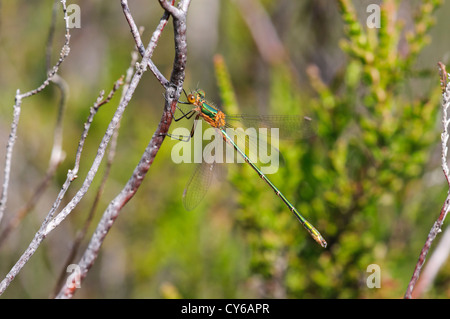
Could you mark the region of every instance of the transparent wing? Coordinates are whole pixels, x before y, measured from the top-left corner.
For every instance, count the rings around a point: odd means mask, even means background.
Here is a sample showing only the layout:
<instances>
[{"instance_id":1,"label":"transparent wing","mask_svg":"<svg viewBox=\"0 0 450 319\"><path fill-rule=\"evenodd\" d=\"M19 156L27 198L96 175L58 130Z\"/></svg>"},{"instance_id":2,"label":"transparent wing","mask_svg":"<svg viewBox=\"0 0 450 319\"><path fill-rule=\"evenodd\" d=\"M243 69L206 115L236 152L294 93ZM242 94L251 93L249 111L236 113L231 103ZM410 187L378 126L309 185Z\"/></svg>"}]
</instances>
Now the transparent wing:
<instances>
[{"instance_id":1,"label":"transparent wing","mask_svg":"<svg viewBox=\"0 0 450 319\"><path fill-rule=\"evenodd\" d=\"M294 115L247 115L243 114L241 115L227 115L225 120L234 126L240 126L235 123L241 123L243 127L250 128L265 128L269 129L268 132L270 135L270 128L278 128L280 138L287 139L302 139L314 136L316 131L314 121L310 118L306 116Z\"/></svg>"},{"instance_id":2,"label":"transparent wing","mask_svg":"<svg viewBox=\"0 0 450 319\"><path fill-rule=\"evenodd\" d=\"M215 167L215 163L210 163L203 162L200 164L198 164L185 189L183 195L183 204L185 208L189 211L195 209L202 200L206 194L210 186L213 174L213 171Z\"/></svg>"}]
</instances>

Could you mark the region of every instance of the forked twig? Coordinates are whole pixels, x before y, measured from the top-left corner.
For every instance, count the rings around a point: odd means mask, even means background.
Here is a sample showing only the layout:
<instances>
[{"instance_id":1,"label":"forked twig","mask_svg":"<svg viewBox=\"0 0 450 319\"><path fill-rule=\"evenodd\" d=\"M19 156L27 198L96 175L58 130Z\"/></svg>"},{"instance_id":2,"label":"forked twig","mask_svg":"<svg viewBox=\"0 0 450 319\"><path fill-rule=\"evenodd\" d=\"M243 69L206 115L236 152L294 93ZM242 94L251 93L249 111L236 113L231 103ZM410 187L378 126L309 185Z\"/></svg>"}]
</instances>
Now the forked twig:
<instances>
[{"instance_id":1,"label":"forked twig","mask_svg":"<svg viewBox=\"0 0 450 319\"><path fill-rule=\"evenodd\" d=\"M68 85L62 77L58 74L54 74L50 79L52 83L54 83L61 93L56 123L55 125L53 137L53 143L48 167L44 176L34 189L31 196L24 206L19 209L8 222L0 234L0 246L3 244L9 235L32 210L45 192L56 172L58 168L65 158L65 154L62 149L63 135L63 118L66 107L69 89ZM51 69L51 50L54 38L55 27L57 18L58 0L55 0L52 10L51 24L46 47L46 69L48 73ZM66 37L66 45L68 45L69 38Z\"/></svg>"},{"instance_id":2,"label":"forked twig","mask_svg":"<svg viewBox=\"0 0 450 319\"><path fill-rule=\"evenodd\" d=\"M165 102L165 106L163 114L159 124L142 157L129 180L122 190L110 203L106 209L94 233L88 246L78 264L79 269L78 274L78 278L73 278L80 283L86 277L87 273L97 258L100 248L108 232L111 228L119 214L123 206L133 197L140 186L155 158L167 133L172 120L172 115L175 111L176 104L181 93L184 80L184 73L186 62L187 51L186 40L186 21L187 9L191 0L180 0L178 8L173 7L170 3L164 0L160 0L161 6L173 16L175 44L175 58L172 72L169 84L162 84L166 87ZM153 36L145 52L141 65L147 65L151 54L156 43L154 42L155 34L160 32L159 26ZM56 297L58 298L71 298L74 294L76 285L70 286L64 286ZM129 12L126 1L121 1L125 12ZM160 21L164 22L167 12ZM136 42L138 49L140 45Z\"/></svg>"},{"instance_id":3,"label":"forked twig","mask_svg":"<svg viewBox=\"0 0 450 319\"><path fill-rule=\"evenodd\" d=\"M22 94L18 88L15 98L15 103L13 107L13 120L11 125L11 129L6 149L4 176L4 180L0 197L0 223L2 219L6 207L11 167L12 155L17 134L17 130L21 111L22 100L38 93L48 86L51 80L56 74L59 69L59 67L68 55L70 51L69 42L70 44L70 36L67 13L66 2L65 0L61 0L66 29L65 42L61 50L59 59L53 67L48 73L47 77L39 87L35 89Z\"/></svg>"},{"instance_id":4,"label":"forked twig","mask_svg":"<svg viewBox=\"0 0 450 319\"><path fill-rule=\"evenodd\" d=\"M141 56L144 56L145 52L145 47L141 39L139 31L137 26L131 14L128 4L128 0L121 0L122 9L126 19L129 25L131 30L130 30L136 43L136 46ZM166 25L170 16L169 12L165 11L155 31L152 36L149 46L151 47L151 53L155 49L160 36ZM165 87L169 86L169 81L165 78L150 58L148 66L152 72L161 84ZM175 2L172 0L172 4Z\"/></svg>"},{"instance_id":5,"label":"forked twig","mask_svg":"<svg viewBox=\"0 0 450 319\"><path fill-rule=\"evenodd\" d=\"M49 213L48 213L41 226L28 247L0 284L0 295L1 295L36 251L46 236L69 214L84 195L89 187L95 174L96 173L90 174L91 179L86 178L82 188L63 210L63 211L54 218L53 217L71 183L77 176L81 155L86 138L93 119L100 106L103 105L111 99L111 93L104 101L103 98L104 92L101 92L96 102L90 111L90 114L86 123L78 146L74 168L68 172L66 180L61 189ZM96 159L100 158L90 171L91 172L98 169L103 154L100 150L97 155ZM117 90L117 86L121 84L120 79L115 85L114 92ZM57 216L59 223L54 221ZM53 227L49 228L50 223ZM106 147L107 143L103 146Z\"/></svg>"}]
</instances>

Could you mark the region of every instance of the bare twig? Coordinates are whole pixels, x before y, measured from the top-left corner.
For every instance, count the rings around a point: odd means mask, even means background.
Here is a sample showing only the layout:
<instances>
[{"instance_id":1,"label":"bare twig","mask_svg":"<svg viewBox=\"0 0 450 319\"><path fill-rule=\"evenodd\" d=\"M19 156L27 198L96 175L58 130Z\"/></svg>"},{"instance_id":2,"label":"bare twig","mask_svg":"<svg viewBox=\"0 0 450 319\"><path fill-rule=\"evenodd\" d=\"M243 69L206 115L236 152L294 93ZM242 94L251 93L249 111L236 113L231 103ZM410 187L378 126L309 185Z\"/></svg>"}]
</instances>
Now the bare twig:
<instances>
[{"instance_id":1,"label":"bare twig","mask_svg":"<svg viewBox=\"0 0 450 319\"><path fill-rule=\"evenodd\" d=\"M91 208L82 229L78 232L72 245L71 249L63 266L54 289L52 298L54 298L63 285L65 277L67 273L66 270L68 265L72 263L76 256L82 241L85 237L88 229L96 211L98 204L103 193L104 187L108 178L115 155L115 151L117 146L117 141L120 123L119 124L114 133L110 144L106 166L101 183L98 189ZM127 70L122 92L121 102L124 98L134 72L134 67L138 59L138 55L136 51L132 51L132 57L129 68Z\"/></svg>"},{"instance_id":2,"label":"bare twig","mask_svg":"<svg viewBox=\"0 0 450 319\"><path fill-rule=\"evenodd\" d=\"M79 190L75 196L57 217L59 222L55 224L53 217L56 210L59 206L65 194L71 183L77 176L81 155L82 149L94 116L101 105L102 105L112 97L108 96L105 101L103 98L104 92L101 92L93 108L92 107L78 146L74 168L67 173L67 178L50 211L47 215L38 231L28 247L4 279L0 284L0 295L1 295L36 251L40 244L49 233L52 230L69 214L78 203L87 191L97 170L107 144L104 140L109 140L110 135L106 134L109 137L104 137L103 144L104 148L100 147L96 159L95 163L89 172L84 184L81 190ZM49 224L53 226L49 228Z\"/></svg>"},{"instance_id":3,"label":"bare twig","mask_svg":"<svg viewBox=\"0 0 450 319\"><path fill-rule=\"evenodd\" d=\"M118 131L117 128L110 145L107 163L101 183L97 191L95 198L85 222L81 230L77 234L71 249L61 271L53 293L54 297L62 285L66 272L67 267L74 259L81 243L85 236L87 232L89 225L93 218L98 204L100 199L103 192L104 187L109 176L109 174L114 157L115 153L117 133ZM103 102L105 103L99 103L99 107L100 106L108 102L112 97L115 92L119 87L122 83L123 79L121 77L115 84L112 90L106 99ZM136 62L136 58L132 60L133 66ZM128 84L131 79L129 75ZM131 67L132 71L134 69Z\"/></svg>"},{"instance_id":4,"label":"bare twig","mask_svg":"<svg viewBox=\"0 0 450 319\"><path fill-rule=\"evenodd\" d=\"M132 16L129 8L127 0L121 0L122 8L126 19L130 27L131 31L136 43L136 46L141 56L144 56L145 52L145 47L141 39L140 34ZM151 52L153 53L154 49L155 49L160 36L166 25L170 16L170 15L166 10L162 17L158 26L153 34L150 42ZM155 76L160 82L163 87L167 87L169 85L169 81L165 78L159 70L154 64L150 58L148 65L150 69ZM174 0L172 2L173 5Z\"/></svg>"},{"instance_id":5,"label":"bare twig","mask_svg":"<svg viewBox=\"0 0 450 319\"><path fill-rule=\"evenodd\" d=\"M441 228L450 208L450 188L447 195L447 196L438 218L431 229L424 246L420 254L419 258L408 286L404 297L408 299L412 298L412 293L421 271L432 243L436 237L441 231ZM449 187L450 187L450 181L449 170L447 162L448 144L449 135L448 128L450 121L448 116L448 112L450 105L450 82L447 80L445 92L443 92L442 109L442 115L443 131L441 135L441 145L442 149L441 158L441 165ZM439 65L441 72L446 70ZM442 75L441 77L441 83L446 83L442 80ZM447 79L449 78L449 74L447 74Z\"/></svg>"},{"instance_id":6,"label":"bare twig","mask_svg":"<svg viewBox=\"0 0 450 319\"><path fill-rule=\"evenodd\" d=\"M8 222L0 234L0 246L3 244L9 235L20 223L36 205L38 201L45 192L60 165L65 158L65 154L62 150L63 132L63 118L67 102L69 87L63 78L57 74L54 74L50 80L59 88L61 95L58 109L58 113L54 131L52 149L48 167L45 175L35 188L30 198L26 203ZM55 0L52 11L52 16L50 29L46 47L46 59L47 73L51 67L51 50L54 37L53 38L56 21L58 5L59 0Z\"/></svg>"},{"instance_id":7,"label":"bare twig","mask_svg":"<svg viewBox=\"0 0 450 319\"><path fill-rule=\"evenodd\" d=\"M66 27L65 42L60 52L60 58L49 72L47 77L39 87L26 93L20 94L20 90L17 90L15 98L15 103L13 107L13 120L11 125L11 129L6 149L4 173L4 181L2 187L2 191L0 199L0 222L1 222L6 207L10 175L12 155L17 134L17 129L20 117L21 107L23 99L29 97L42 91L49 84L51 80L56 74L61 64L68 55L70 51L69 42L70 44L70 34L68 24L68 20L65 0L61 0Z\"/></svg>"},{"instance_id":8,"label":"bare twig","mask_svg":"<svg viewBox=\"0 0 450 319\"><path fill-rule=\"evenodd\" d=\"M434 250L426 265L422 274L413 292L412 298L418 298L424 294L429 288L432 284L438 272L442 267L445 263L450 253L449 246L450 248L450 228L447 228L438 244Z\"/></svg>"},{"instance_id":9,"label":"bare twig","mask_svg":"<svg viewBox=\"0 0 450 319\"><path fill-rule=\"evenodd\" d=\"M13 120L11 125L11 129L9 137L6 148L5 164L4 173L4 180L2 188L2 192L0 200L0 223L2 219L6 205L8 195L8 191L10 174L12 156L12 152L14 147L15 140L17 135L17 131L18 123L20 118L21 106L21 99L17 98L20 94L18 89L16 95L16 101L13 107L14 108L13 115Z\"/></svg>"},{"instance_id":10,"label":"bare twig","mask_svg":"<svg viewBox=\"0 0 450 319\"><path fill-rule=\"evenodd\" d=\"M153 162L169 129L178 99L182 91L187 52L186 39L186 21L187 9L191 0L180 0L178 8L172 7L167 1L160 1L161 6L167 11L172 14L173 18L175 37L175 59L172 73L170 81L170 85L166 86L165 105L164 111L160 122L140 161L134 171L130 179L120 193L111 201L97 227L85 252L78 264L80 268L79 279L80 284L95 261L103 241L119 214L122 208L134 195L141 184L146 174ZM57 298L71 298L74 293L75 286L70 287L66 286L58 294ZM154 37L153 37L147 48L142 63L150 56L152 49L151 43ZM122 4L126 3L122 0Z\"/></svg>"}]
</instances>

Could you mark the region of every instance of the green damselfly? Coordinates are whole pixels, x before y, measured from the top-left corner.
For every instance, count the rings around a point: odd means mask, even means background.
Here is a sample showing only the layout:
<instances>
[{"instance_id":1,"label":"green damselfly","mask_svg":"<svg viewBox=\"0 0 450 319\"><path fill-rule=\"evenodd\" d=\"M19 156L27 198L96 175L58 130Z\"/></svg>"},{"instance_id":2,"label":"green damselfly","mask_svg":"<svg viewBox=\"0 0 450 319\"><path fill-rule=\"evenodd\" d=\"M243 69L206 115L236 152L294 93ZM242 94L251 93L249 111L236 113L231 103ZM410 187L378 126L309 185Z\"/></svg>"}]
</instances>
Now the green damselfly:
<instances>
[{"instance_id":1,"label":"green damselfly","mask_svg":"<svg viewBox=\"0 0 450 319\"><path fill-rule=\"evenodd\" d=\"M197 120L201 118L220 133L224 141L233 147L239 154L257 173L272 189L275 193L286 205L310 234L316 242L323 247L327 246L326 241L315 227L304 217L300 213L256 165L227 132L226 128L230 126L227 121L228 116L206 100L204 91L200 90L196 90L186 95L188 101L179 103L195 106L191 110L184 112L179 108L183 115L178 118L174 118L175 122L184 119L191 119L195 114L195 121L190 134L189 138L194 135ZM188 198L195 198L195 204L187 206L195 206L202 198L208 187L203 185L202 194L195 196L191 195L197 190L190 186L193 180L200 175L198 169L189 182L187 187L183 195L184 199ZM244 116L234 116L240 118L245 121ZM253 117L260 120L264 117ZM306 121L311 119L304 118ZM288 117L283 118L288 120ZM278 117L280 119L284 117ZM295 117L289 117L292 119Z\"/></svg>"}]
</instances>

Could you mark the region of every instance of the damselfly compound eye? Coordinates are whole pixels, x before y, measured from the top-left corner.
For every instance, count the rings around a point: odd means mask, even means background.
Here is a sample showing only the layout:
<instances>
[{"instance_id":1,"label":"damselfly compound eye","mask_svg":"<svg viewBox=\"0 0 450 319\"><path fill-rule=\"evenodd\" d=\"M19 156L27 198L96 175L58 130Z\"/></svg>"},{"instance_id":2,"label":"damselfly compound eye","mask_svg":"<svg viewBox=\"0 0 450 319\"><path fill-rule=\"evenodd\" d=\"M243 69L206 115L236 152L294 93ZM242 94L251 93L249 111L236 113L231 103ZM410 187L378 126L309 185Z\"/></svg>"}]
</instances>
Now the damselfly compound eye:
<instances>
[{"instance_id":1,"label":"damselfly compound eye","mask_svg":"<svg viewBox=\"0 0 450 319\"><path fill-rule=\"evenodd\" d=\"M187 97L187 99L190 104L194 104L194 103L196 100L194 95L193 94L189 94Z\"/></svg>"}]
</instances>

